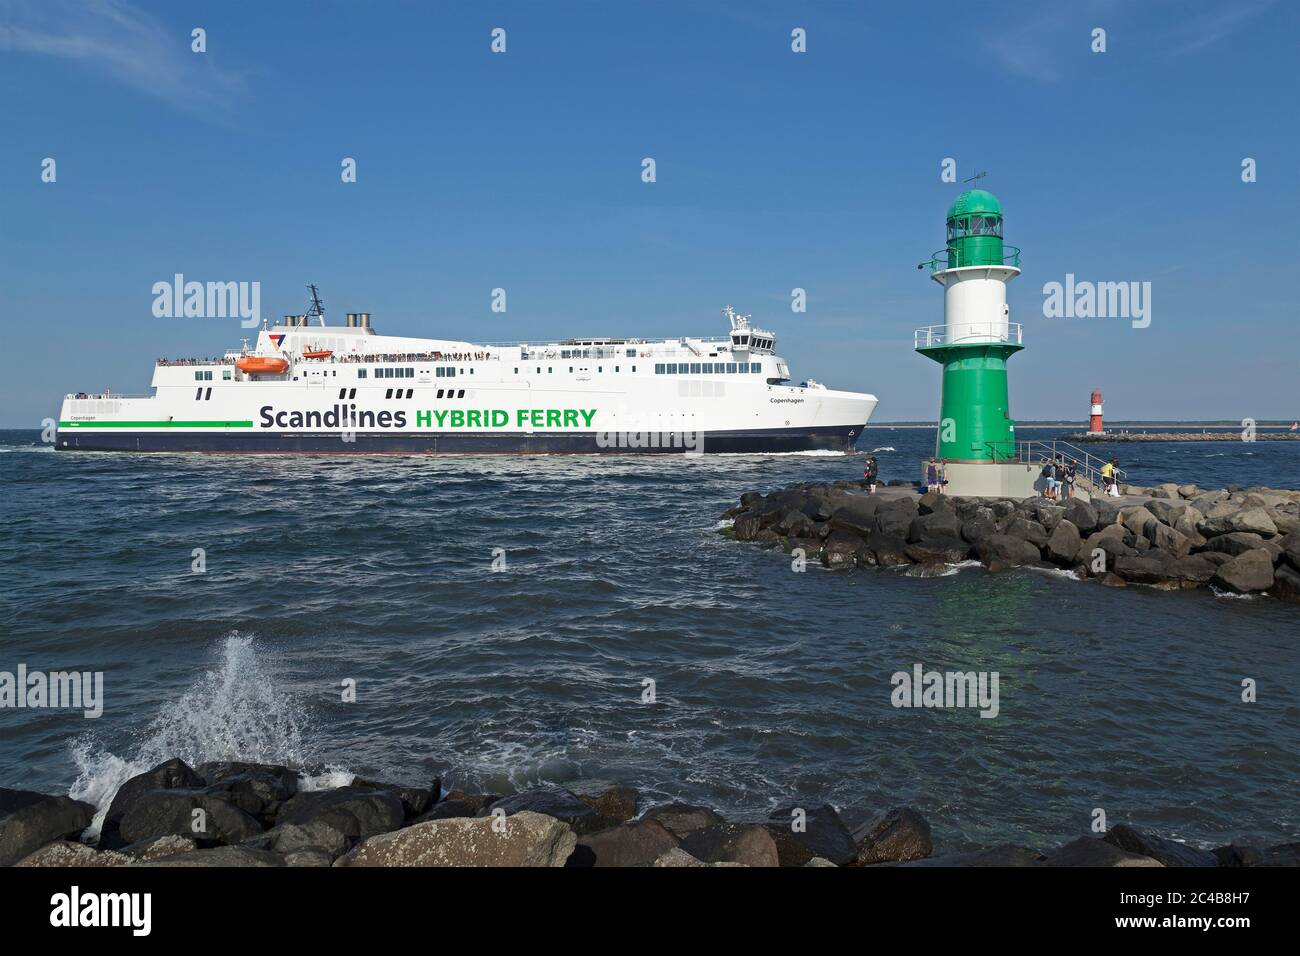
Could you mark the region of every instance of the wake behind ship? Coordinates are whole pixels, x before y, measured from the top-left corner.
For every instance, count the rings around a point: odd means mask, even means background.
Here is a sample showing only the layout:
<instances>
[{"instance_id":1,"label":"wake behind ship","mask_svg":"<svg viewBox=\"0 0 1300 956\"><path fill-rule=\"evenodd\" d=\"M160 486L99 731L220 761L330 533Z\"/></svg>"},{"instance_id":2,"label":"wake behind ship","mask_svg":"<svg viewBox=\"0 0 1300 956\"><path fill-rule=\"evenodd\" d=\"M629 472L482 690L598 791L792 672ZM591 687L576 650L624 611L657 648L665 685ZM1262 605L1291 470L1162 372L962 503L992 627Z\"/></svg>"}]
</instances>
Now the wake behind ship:
<instances>
[{"instance_id":1,"label":"wake behind ship","mask_svg":"<svg viewBox=\"0 0 1300 956\"><path fill-rule=\"evenodd\" d=\"M874 395L827 389L813 380L791 385L787 363L775 353L775 337L728 308L729 337L664 339L583 338L540 344L485 345L462 341L378 335L367 313L348 313L346 326L329 326L313 286L311 310L260 330L256 344L214 359L158 360L149 396L68 394L62 404L55 447L62 450L271 453L752 453L850 449L878 402Z\"/></svg>"}]
</instances>

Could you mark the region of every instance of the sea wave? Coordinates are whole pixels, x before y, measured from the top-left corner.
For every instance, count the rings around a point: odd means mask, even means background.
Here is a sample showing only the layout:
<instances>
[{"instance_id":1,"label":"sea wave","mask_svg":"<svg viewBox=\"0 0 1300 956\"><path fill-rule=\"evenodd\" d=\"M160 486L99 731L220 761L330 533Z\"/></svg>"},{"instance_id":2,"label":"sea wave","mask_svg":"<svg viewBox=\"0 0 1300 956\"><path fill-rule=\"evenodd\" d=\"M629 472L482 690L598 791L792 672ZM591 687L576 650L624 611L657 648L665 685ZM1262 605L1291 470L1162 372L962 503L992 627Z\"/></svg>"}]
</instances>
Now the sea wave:
<instances>
[{"instance_id":1,"label":"sea wave","mask_svg":"<svg viewBox=\"0 0 1300 956\"><path fill-rule=\"evenodd\" d=\"M98 834L114 794L126 780L176 756L193 766L210 761L230 760L281 764L293 767L320 766L307 741L308 718L303 703L285 691L269 661L252 637L234 630L221 643L215 666L203 673L179 697L164 704L140 734L128 755L121 756L101 747L91 734L79 737L70 742L71 756L79 772L68 795L95 805L97 812L87 834ZM307 789L350 782L351 775L341 768L326 766L309 779Z\"/></svg>"}]
</instances>

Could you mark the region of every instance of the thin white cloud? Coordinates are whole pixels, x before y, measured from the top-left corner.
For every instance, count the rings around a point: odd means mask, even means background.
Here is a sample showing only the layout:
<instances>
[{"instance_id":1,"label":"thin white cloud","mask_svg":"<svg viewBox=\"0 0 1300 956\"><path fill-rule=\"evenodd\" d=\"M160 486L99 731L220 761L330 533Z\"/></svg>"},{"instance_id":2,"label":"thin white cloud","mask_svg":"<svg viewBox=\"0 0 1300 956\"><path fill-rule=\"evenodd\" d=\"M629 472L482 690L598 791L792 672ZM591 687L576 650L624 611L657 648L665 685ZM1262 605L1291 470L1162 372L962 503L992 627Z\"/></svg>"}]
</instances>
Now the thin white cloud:
<instances>
[{"instance_id":1,"label":"thin white cloud","mask_svg":"<svg viewBox=\"0 0 1300 956\"><path fill-rule=\"evenodd\" d=\"M188 110L199 112L228 109L245 86L245 75L215 66L210 53L198 54L191 52L189 31L168 27L151 14L121 0L0 0L0 50L55 58L80 63L88 69Z\"/></svg>"},{"instance_id":2,"label":"thin white cloud","mask_svg":"<svg viewBox=\"0 0 1300 956\"><path fill-rule=\"evenodd\" d=\"M1254 18L1273 6L1274 0L1236 0L1235 3L1215 7L1193 16L1168 33L1164 42L1169 45L1169 55L1175 57L1189 55L1200 51L1238 31Z\"/></svg>"}]
</instances>

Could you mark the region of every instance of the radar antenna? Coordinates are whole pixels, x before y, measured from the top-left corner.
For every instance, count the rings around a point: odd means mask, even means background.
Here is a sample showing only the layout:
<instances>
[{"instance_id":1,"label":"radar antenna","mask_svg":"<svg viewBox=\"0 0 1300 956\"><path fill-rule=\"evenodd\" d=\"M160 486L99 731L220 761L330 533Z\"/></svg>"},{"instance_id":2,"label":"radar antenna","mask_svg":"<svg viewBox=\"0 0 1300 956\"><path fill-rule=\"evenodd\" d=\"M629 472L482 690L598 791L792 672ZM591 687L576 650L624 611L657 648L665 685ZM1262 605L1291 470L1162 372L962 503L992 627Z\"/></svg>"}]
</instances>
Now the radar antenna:
<instances>
[{"instance_id":1,"label":"radar antenna","mask_svg":"<svg viewBox=\"0 0 1300 956\"><path fill-rule=\"evenodd\" d=\"M981 171L973 176L962 181L964 182L972 184L972 188L976 188L973 186L981 179L987 176L987 171Z\"/></svg>"}]
</instances>

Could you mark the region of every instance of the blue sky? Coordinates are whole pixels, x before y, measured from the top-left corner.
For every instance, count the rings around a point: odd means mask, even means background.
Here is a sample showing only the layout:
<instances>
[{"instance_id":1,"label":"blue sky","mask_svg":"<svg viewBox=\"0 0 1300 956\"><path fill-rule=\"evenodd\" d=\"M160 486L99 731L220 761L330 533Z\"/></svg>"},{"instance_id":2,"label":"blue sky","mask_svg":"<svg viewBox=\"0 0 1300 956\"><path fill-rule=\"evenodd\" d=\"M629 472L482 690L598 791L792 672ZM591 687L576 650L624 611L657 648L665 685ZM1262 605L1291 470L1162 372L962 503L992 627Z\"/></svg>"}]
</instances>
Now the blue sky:
<instances>
[{"instance_id":1,"label":"blue sky","mask_svg":"<svg viewBox=\"0 0 1300 956\"><path fill-rule=\"evenodd\" d=\"M796 377L878 394L877 420L933 419L938 409L939 368L912 351L912 329L942 322L942 291L915 264L943 245L944 211L961 186L940 181L942 160L956 158L959 179L982 170L1005 206L1007 240L1023 248L1023 275L1011 285L1012 319L1024 323L1027 349L1012 360L1012 413L1021 420L1086 416L1089 390L1103 388L1109 418L1293 418L1300 415L1297 277L1300 266L1299 4L1292 0L853 3L153 3L2 0L0 10L0 297L6 342L0 362L0 427L37 427L68 390L146 391L155 356L218 354L245 335L235 320L154 318L151 285L178 272L201 281L260 281L264 315L303 310L306 282L317 282L332 316L370 310L380 331L497 341L589 334L640 335L721 334L720 308L730 302L775 332ZM1042 286L1069 273L1091 281L1151 281L1152 325L1141 330L1122 319L1045 319ZM808 53L790 52L792 28L806 28ZM492 28L507 30L507 53L490 53ZM358 182L340 182L342 158L357 160ZM192 28L207 30L207 53L190 52ZM57 183L41 183L43 158L57 159ZM1241 182L1242 158L1257 160L1258 182ZM507 289L508 312L490 311L494 287ZM794 287L807 289L807 313L790 311ZM642 158L656 159L657 183L641 182ZM1106 53L1090 52L1093 28L1106 29Z\"/></svg>"}]
</instances>

